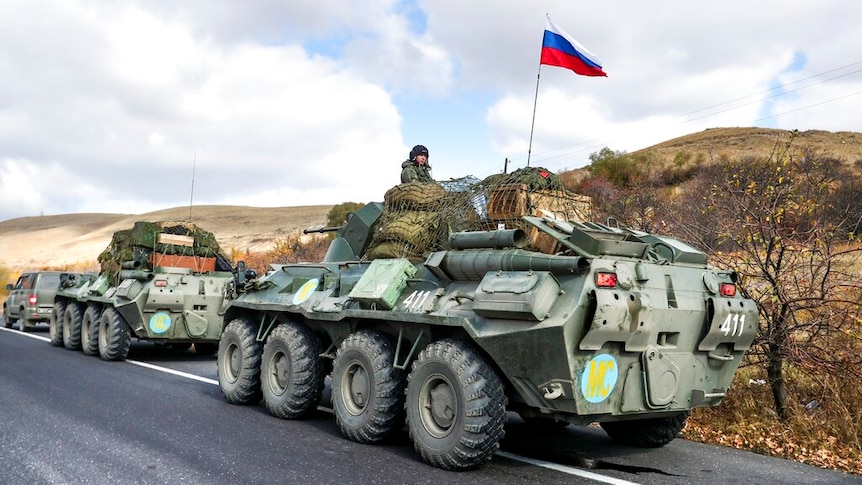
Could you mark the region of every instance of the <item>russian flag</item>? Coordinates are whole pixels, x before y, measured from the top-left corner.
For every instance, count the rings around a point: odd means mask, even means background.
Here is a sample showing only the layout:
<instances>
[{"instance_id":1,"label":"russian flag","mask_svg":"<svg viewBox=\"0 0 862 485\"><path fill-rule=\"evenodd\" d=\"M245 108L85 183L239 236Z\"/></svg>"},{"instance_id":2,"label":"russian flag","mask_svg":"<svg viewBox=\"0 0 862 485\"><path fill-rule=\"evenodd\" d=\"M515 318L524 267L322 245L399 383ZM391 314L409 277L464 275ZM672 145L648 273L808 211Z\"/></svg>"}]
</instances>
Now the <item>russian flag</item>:
<instances>
[{"instance_id":1,"label":"russian flag","mask_svg":"<svg viewBox=\"0 0 862 485\"><path fill-rule=\"evenodd\" d=\"M540 65L544 64L569 69L580 75L591 76L608 76L602 69L601 63L597 57L556 25L547 16L541 53Z\"/></svg>"}]
</instances>

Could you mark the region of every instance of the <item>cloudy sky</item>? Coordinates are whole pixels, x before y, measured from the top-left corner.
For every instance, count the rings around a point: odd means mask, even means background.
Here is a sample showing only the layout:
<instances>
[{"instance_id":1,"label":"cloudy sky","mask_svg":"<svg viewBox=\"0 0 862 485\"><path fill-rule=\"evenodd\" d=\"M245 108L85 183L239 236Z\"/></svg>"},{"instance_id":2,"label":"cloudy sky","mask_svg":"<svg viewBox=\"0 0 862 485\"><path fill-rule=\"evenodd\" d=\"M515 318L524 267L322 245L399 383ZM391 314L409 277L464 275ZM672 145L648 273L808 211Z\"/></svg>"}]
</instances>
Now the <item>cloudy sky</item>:
<instances>
[{"instance_id":1,"label":"cloudy sky","mask_svg":"<svg viewBox=\"0 0 862 485\"><path fill-rule=\"evenodd\" d=\"M289 206L377 200L399 180L400 164L415 143L428 146L435 179L446 179L471 174L481 178L501 171L507 157L513 170L526 165L537 76L541 72L530 163L557 171L583 166L601 147L630 151L711 127L752 126L862 132L862 2L835 0L728 0L720 2L607 0L599 3L564 0L331 0L1 0L0 15L0 219L79 212L141 213L193 203L262 206ZM537 66L546 15L601 59L608 78L582 77L561 68Z\"/></svg>"}]
</instances>

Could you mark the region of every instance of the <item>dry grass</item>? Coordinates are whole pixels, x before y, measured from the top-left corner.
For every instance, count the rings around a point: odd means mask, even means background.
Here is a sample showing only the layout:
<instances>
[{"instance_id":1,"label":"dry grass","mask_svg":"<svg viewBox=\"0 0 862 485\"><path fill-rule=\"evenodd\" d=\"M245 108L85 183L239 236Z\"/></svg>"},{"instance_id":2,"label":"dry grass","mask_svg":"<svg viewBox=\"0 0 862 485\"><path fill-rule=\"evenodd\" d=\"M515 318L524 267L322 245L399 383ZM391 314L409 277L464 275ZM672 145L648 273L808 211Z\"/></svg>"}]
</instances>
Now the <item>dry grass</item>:
<instances>
[{"instance_id":1,"label":"dry grass","mask_svg":"<svg viewBox=\"0 0 862 485\"><path fill-rule=\"evenodd\" d=\"M862 474L862 416L862 389L857 383L823 382L813 385L800 378L793 380L794 413L788 422L780 422L771 407L772 399L768 386L748 383L765 378L750 367L739 372L724 403L717 408L700 409L693 413L682 435L689 439L734 447L786 458L822 467ZM23 218L0 222L0 271L9 277L23 270L54 267L84 270L107 245L114 230L129 228L137 220L188 220L188 208L175 208L142 215L110 214L74 214ZM227 254L251 253L275 255L278 241L288 241L306 227L325 224L330 206L263 208L227 206L202 206L193 208L192 221L214 233ZM785 143L790 137L788 131L760 128L715 128L673 139L632 153L652 152L658 160L658 170L684 160L718 161L753 155L769 155L777 144ZM799 133L793 145L815 147L827 155L843 160L856 170L862 170L862 133L846 132L807 131ZM582 169L560 175L575 181L584 175ZM819 402L809 410L805 406L815 399Z\"/></svg>"},{"instance_id":2,"label":"dry grass","mask_svg":"<svg viewBox=\"0 0 862 485\"><path fill-rule=\"evenodd\" d=\"M0 266L19 271L53 268L62 269L87 269L96 266L96 257L108 244L114 231L131 227L135 221L184 221L189 219L189 208L173 208L140 215L116 214L73 214L19 218L0 222ZM224 251L263 252L273 249L276 239L299 234L303 228L326 224L326 214L332 206L313 206L266 208L235 206L197 206L192 209L192 221L202 228L213 232Z\"/></svg>"},{"instance_id":3,"label":"dry grass","mask_svg":"<svg viewBox=\"0 0 862 485\"><path fill-rule=\"evenodd\" d=\"M687 439L747 450L762 454L784 458L824 468L862 475L862 444L860 440L860 418L858 410L862 407L862 391L856 383L840 383L835 377L823 376L833 382L829 383L830 392L824 393L819 385L806 384L804 378L799 377L792 388L794 410L788 422L781 422L771 407L772 401L770 387L764 383L765 377L750 367L738 371L724 404L716 408L700 408L693 412L682 435Z\"/></svg>"},{"instance_id":4,"label":"dry grass","mask_svg":"<svg viewBox=\"0 0 862 485\"><path fill-rule=\"evenodd\" d=\"M777 145L781 146L790 140L790 131L765 128L715 128L673 139L632 153L651 152L658 155L661 160L672 161L681 152L687 152L694 156L703 155L706 160L735 159L747 156L762 156L769 155ZM862 161L862 133L852 132L831 132L819 130L798 132L797 138L793 142L794 146L811 146L816 147L827 155L842 159L850 165L859 168Z\"/></svg>"}]
</instances>

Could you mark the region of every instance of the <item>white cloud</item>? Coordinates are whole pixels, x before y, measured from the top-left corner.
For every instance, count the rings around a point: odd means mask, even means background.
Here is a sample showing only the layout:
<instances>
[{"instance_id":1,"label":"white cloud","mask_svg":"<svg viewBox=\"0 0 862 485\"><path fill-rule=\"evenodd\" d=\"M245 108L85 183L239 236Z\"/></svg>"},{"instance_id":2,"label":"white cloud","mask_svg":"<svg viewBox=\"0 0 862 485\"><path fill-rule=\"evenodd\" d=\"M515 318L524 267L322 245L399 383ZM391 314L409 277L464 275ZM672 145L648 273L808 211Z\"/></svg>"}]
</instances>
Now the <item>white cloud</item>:
<instances>
[{"instance_id":1,"label":"white cloud","mask_svg":"<svg viewBox=\"0 0 862 485\"><path fill-rule=\"evenodd\" d=\"M771 126L786 128L862 131L862 33L856 25L862 4L828 0L814 3L797 0L730 1L711 4L669 0L659 8L649 3L613 0L584 8L567 0L489 2L368 0L331 2L256 0L242 4L225 0L168 1L8 0L0 3L0 18L11 19L0 31L0 219L36 214L86 211L138 213L187 203L194 164L195 202L252 205L295 205L380 200L386 189L398 182L398 165L414 142L428 144L437 176L486 175L508 157L516 167L526 161L545 13L603 60L609 78L587 78L547 65L541 71L531 161L554 169L581 166L601 147L632 151L688 133L719 126Z\"/></svg>"},{"instance_id":2,"label":"white cloud","mask_svg":"<svg viewBox=\"0 0 862 485\"><path fill-rule=\"evenodd\" d=\"M377 169L381 163L401 159L400 118L389 94L330 59L310 56L298 45L216 45L203 38L193 38L184 26L129 4L118 8L59 8L49 18L52 24L71 24L70 31L85 17L93 54L86 70L76 72L77 62L55 43L29 54L43 58L45 65L33 65L10 47L1 47L15 69L26 69L27 85L9 77L0 81L0 92L9 87L52 93L47 102L30 92L13 107L0 106L0 125L8 129L0 134L2 169L0 192L7 194L0 210L0 218L48 212L99 211L141 212L187 202L193 163L197 165L196 199L214 204L229 200L246 205L291 205L336 203L346 200L374 200L397 181L397 170L384 178ZM35 12L26 22L45 27ZM75 79L64 86L55 79ZM55 177L65 183L52 185L49 181ZM16 148L24 155L13 159ZM57 177L58 165L64 173Z\"/></svg>"}]
</instances>

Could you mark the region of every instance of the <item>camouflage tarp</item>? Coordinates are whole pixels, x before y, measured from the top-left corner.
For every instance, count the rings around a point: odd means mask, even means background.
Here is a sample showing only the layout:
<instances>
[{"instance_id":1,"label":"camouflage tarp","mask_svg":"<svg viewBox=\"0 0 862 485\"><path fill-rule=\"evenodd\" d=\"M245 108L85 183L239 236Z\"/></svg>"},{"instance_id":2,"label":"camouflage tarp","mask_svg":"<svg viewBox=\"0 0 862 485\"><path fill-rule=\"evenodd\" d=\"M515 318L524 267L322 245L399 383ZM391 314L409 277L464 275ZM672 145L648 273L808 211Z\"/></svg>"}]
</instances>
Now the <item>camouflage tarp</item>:
<instances>
[{"instance_id":1,"label":"camouflage tarp","mask_svg":"<svg viewBox=\"0 0 862 485\"><path fill-rule=\"evenodd\" d=\"M101 274L113 279L120 269L123 262L130 261L140 261L142 269L152 269L148 260L150 253L157 252L162 254L207 257L216 257L220 255L221 251L213 233L201 229L192 223L167 221L161 222L138 221L131 229L114 232L110 245L99 255L98 260L101 265ZM192 246L180 244L167 244L158 242L160 233L182 236L187 236L193 238Z\"/></svg>"},{"instance_id":2,"label":"camouflage tarp","mask_svg":"<svg viewBox=\"0 0 862 485\"><path fill-rule=\"evenodd\" d=\"M374 239L365 256L369 259L388 257L405 257L415 260L421 259L426 252L448 248L448 235L454 232L482 230L523 228L532 239L536 236L521 218L525 215L548 216L565 220L584 221L590 218L590 197L570 193L564 188L557 175L541 167L520 169L510 174L496 174L481 180L474 177L466 177L432 184L412 183L401 184L389 190L384 198L384 211L374 235ZM533 240L533 249L544 250Z\"/></svg>"}]
</instances>

